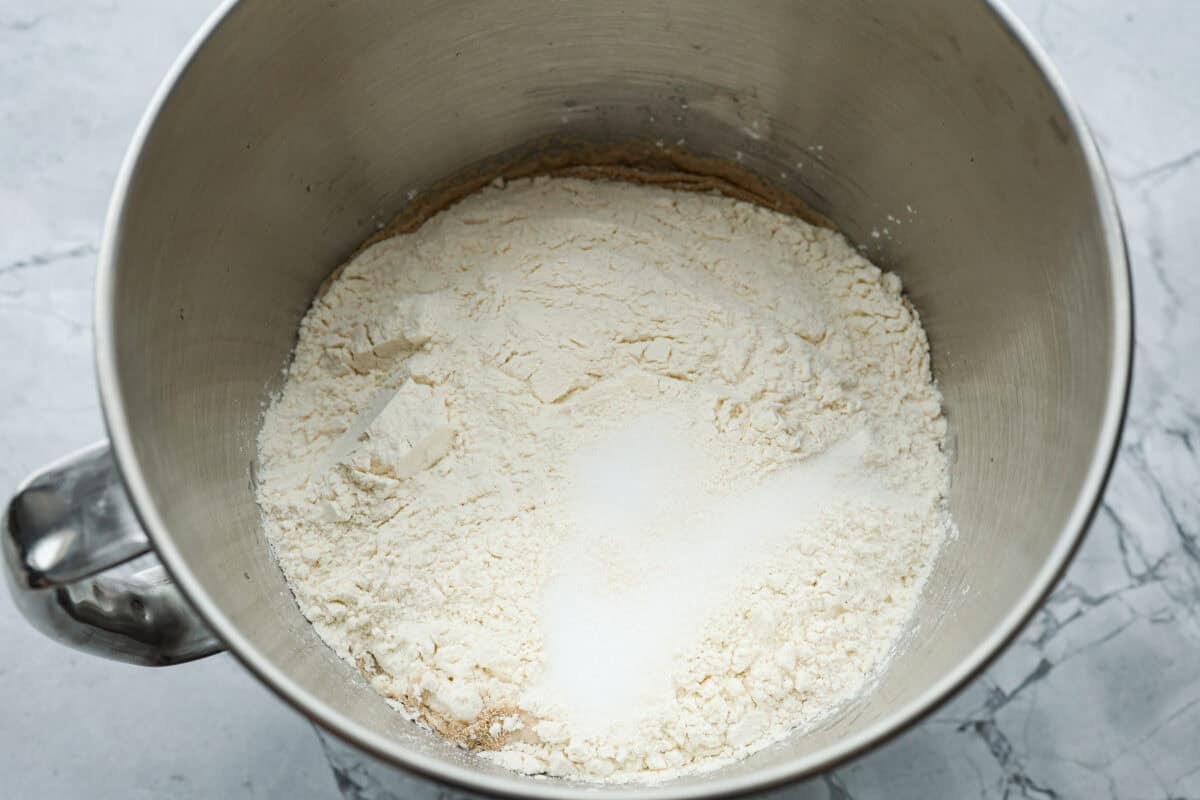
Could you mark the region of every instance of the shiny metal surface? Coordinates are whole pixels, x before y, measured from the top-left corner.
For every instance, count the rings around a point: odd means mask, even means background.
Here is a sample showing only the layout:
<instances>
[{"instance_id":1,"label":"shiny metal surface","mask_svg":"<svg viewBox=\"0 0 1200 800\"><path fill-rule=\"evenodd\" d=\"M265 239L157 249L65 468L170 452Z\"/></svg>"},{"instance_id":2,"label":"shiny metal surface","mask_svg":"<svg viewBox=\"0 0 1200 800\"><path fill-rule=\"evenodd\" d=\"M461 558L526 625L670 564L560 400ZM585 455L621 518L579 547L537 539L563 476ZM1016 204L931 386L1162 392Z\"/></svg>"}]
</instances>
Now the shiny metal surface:
<instances>
[{"instance_id":1,"label":"shiny metal surface","mask_svg":"<svg viewBox=\"0 0 1200 800\"><path fill-rule=\"evenodd\" d=\"M161 559L197 609L243 663L288 700L335 733L407 769L480 792L531 797L707 797L750 792L826 768L907 727L983 667L1035 608L1071 555L1098 500L1118 436L1130 372L1130 297L1119 220L1094 146L1048 65L998 5L960 0L826 2L782 0L748 6L707 0L604 3L344 0L328 3L241 0L219 11L165 83L135 139L118 182L100 260L96 332L99 379L113 448L134 505ZM695 153L732 159L794 190L901 277L927 328L953 434L953 510L962 533L944 549L906 645L870 695L830 723L714 773L654 786L585 787L517 776L477 760L402 719L320 642L298 612L260 530L252 493L255 442L262 405L279 382L301 316L329 271L423 187L467 165L550 134L586 140L681 140Z\"/></svg>"},{"instance_id":2,"label":"shiny metal surface","mask_svg":"<svg viewBox=\"0 0 1200 800\"><path fill-rule=\"evenodd\" d=\"M181 663L217 652L223 647L175 587L158 562L130 506L107 443L101 442L67 457L30 477L18 490L6 509L0 529L8 582L19 609L34 626L52 638L83 651L141 665L159 666Z\"/></svg>"}]
</instances>

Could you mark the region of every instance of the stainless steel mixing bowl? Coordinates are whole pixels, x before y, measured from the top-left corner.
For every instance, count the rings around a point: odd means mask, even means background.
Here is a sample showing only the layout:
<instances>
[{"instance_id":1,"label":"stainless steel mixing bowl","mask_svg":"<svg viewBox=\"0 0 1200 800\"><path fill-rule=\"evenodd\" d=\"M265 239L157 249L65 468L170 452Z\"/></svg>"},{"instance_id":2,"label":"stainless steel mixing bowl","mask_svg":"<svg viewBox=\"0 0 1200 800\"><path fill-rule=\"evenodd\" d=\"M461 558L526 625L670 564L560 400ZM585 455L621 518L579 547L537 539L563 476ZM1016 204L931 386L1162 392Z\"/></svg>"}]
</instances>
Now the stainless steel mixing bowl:
<instances>
[{"instance_id":1,"label":"stainless steel mixing bowl","mask_svg":"<svg viewBox=\"0 0 1200 800\"><path fill-rule=\"evenodd\" d=\"M116 188L99 266L96 333L98 375L111 440L31 478L8 509L4 546L15 595L34 623L67 642L142 663L173 663L224 647L297 709L356 745L409 770L475 791L535 797L582 797L590 788L515 775L480 761L402 719L319 641L297 608L263 538L252 491L255 442L263 403L278 384L303 313L331 269L422 188L466 165L551 134L589 140L658 139L739 163L794 190L901 277L925 322L953 436L952 509L962 533L945 547L906 645L871 694L832 722L714 773L658 785L601 787L608 797L671 798L728 795L779 784L834 765L912 724L982 668L1034 610L1073 554L1101 493L1121 426L1131 351L1130 288L1119 220L1096 149L1048 64L1005 10L988 2L959 0L726 2L614 0L603 2L386 0L245 0L227 3L199 34L161 89L134 140Z\"/></svg>"}]
</instances>

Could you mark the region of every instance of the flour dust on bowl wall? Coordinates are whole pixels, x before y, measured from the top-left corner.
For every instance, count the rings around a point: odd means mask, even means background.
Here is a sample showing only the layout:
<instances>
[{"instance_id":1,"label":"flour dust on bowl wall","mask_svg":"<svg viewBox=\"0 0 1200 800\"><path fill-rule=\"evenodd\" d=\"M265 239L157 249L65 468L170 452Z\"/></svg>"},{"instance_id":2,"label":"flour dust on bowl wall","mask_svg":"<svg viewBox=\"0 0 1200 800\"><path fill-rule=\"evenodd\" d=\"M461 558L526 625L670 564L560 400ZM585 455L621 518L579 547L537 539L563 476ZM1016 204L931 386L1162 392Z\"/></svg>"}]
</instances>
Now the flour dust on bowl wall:
<instances>
[{"instance_id":1,"label":"flour dust on bowl wall","mask_svg":"<svg viewBox=\"0 0 1200 800\"><path fill-rule=\"evenodd\" d=\"M946 430L924 330L896 275L879 270L834 230L728 196L606 180L546 176L491 183L408 232L370 244L335 274L305 317L285 385L267 411L261 431L258 497L267 533L301 609L325 641L400 712L485 759L520 772L590 781L655 781L713 769L828 720L872 687L910 624L922 587L948 532Z\"/></svg>"}]
</instances>

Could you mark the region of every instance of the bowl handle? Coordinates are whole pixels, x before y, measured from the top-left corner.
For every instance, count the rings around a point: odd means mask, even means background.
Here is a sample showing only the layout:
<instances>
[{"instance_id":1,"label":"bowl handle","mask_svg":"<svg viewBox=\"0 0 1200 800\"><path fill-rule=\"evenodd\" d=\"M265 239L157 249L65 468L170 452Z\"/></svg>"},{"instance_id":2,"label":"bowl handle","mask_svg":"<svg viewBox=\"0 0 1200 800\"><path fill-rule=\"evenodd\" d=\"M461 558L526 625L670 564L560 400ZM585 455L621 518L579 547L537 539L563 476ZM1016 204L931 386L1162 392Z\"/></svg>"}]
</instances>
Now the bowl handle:
<instances>
[{"instance_id":1,"label":"bowl handle","mask_svg":"<svg viewBox=\"0 0 1200 800\"><path fill-rule=\"evenodd\" d=\"M56 641L86 652L140 665L162 666L185 662L221 651L224 646L185 599L155 555L128 498L107 442L100 442L63 458L32 475L21 485L7 507L0 528L7 579L18 608L32 625Z\"/></svg>"}]
</instances>

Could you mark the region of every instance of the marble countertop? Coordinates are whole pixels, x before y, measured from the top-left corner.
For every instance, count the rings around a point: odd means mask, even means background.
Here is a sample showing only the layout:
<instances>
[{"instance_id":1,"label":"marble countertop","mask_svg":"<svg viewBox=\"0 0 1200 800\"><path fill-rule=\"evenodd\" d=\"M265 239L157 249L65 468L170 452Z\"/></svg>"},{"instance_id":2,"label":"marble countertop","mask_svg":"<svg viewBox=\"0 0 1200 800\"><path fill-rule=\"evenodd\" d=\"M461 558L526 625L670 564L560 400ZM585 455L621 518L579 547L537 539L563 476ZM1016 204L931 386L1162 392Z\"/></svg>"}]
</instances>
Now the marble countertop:
<instances>
[{"instance_id":1,"label":"marble countertop","mask_svg":"<svg viewBox=\"0 0 1200 800\"><path fill-rule=\"evenodd\" d=\"M1137 313L1136 375L1129 423L1103 507L1070 571L1017 641L982 677L931 718L878 751L786 795L830 798L1200 798L1200 361L1200 224L1200 3L1165 0L1012 0L1011 4L1054 59L1084 110L1109 164L1125 220L1133 263ZM8 490L35 467L104 435L92 374L90 325L93 271L108 195L127 142L159 79L216 0L58 0L11 0L0 7L0 220L0 486ZM22 621L6 592L0 592L0 796L13 797L338 798L433 797L315 730L225 655L162 671L132 667L78 654L43 638Z\"/></svg>"}]
</instances>

